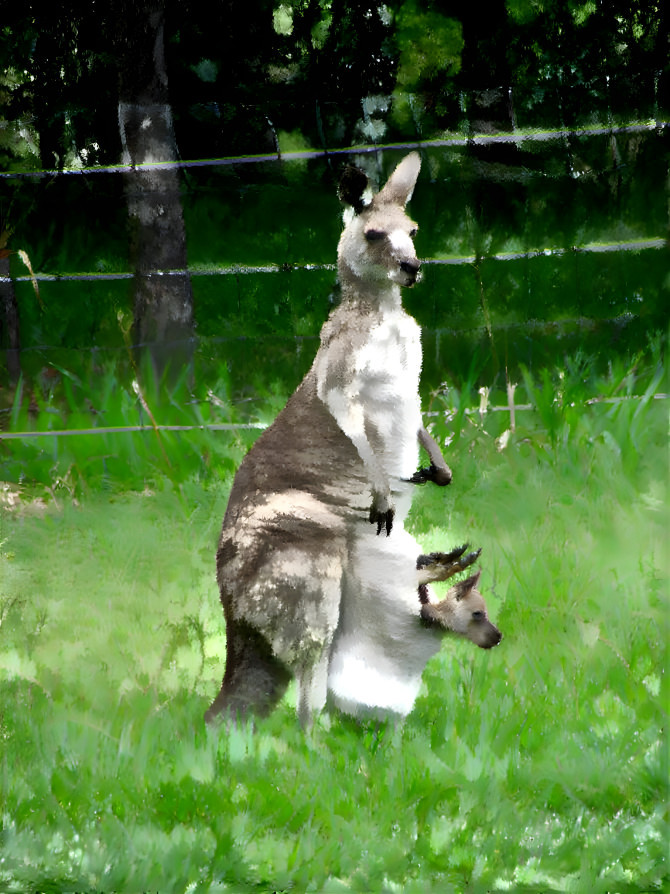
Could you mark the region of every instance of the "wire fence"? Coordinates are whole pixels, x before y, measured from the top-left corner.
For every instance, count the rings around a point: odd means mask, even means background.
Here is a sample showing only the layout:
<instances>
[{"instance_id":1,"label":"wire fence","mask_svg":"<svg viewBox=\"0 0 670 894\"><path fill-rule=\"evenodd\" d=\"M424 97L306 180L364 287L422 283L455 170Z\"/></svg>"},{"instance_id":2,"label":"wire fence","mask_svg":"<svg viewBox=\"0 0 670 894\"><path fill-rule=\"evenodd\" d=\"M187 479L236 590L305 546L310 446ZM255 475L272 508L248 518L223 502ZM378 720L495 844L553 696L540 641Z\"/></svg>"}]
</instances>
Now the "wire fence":
<instances>
[{"instance_id":1,"label":"wire fence","mask_svg":"<svg viewBox=\"0 0 670 894\"><path fill-rule=\"evenodd\" d=\"M212 268L187 267L183 269L157 270L140 274L129 272L103 273L70 273L64 274L38 273L7 277L0 276L0 282L65 282L76 281L99 282L131 280L137 277L145 278L156 277L186 276L197 277L201 276L250 275L300 271L335 271L337 266L333 263L304 263L271 264L255 266L251 265L234 265ZM546 257L558 257L581 253L601 253L668 248L668 240L664 238L653 238L607 243L594 243L566 248L547 248L535 250L497 253L481 257L470 255L442 258L423 258L422 263L426 265L471 265L483 260L510 261Z\"/></svg>"},{"instance_id":2,"label":"wire fence","mask_svg":"<svg viewBox=\"0 0 670 894\"><path fill-rule=\"evenodd\" d=\"M39 179L65 176L125 173L136 170L163 170L230 166L274 162L295 162L323 158L367 155L388 151L422 149L456 148L470 145L515 144L564 140L574 137L590 137L661 132L670 126L670 122L654 120L623 125L541 131L537 130L468 135L449 135L441 139L343 147L334 149L303 150L263 154L204 159L174 160L136 165L118 164L114 165L0 172L0 179ZM182 269L155 270L141 274L142 278L187 276L194 277L256 275L295 271L335 271L335 264L306 262L282 264L209 266L205 268L194 266ZM593 243L565 248L547 246L536 250L509 252L486 255L486 260L509 261L546 256L558 257L573 253L598 253L659 249L669 245L665 237L601 243ZM75 272L65 273L33 272L31 268L28 275L0 276L0 282L24 283L103 282L133 280L139 275L130 271L108 272ZM483 260L473 254L442 258L425 258L422 263L436 265L467 265Z\"/></svg>"},{"instance_id":3,"label":"wire fence","mask_svg":"<svg viewBox=\"0 0 670 894\"><path fill-rule=\"evenodd\" d=\"M380 152L399 150L415 150L460 147L471 145L520 144L527 142L544 142L573 137L609 136L659 131L670 126L670 122L653 120L616 126L596 126L580 128L553 130L521 130L489 134L476 134L470 135L454 134L438 139L345 147L332 149L308 149L282 152L280 147L272 154L255 154L206 159L174 160L133 165L121 164L88 167L84 166L58 169L42 169L0 172L0 179L40 178L75 175L127 173L136 170L160 170L231 166L246 164L303 161L323 158L374 154Z\"/></svg>"},{"instance_id":4,"label":"wire fence","mask_svg":"<svg viewBox=\"0 0 670 894\"><path fill-rule=\"evenodd\" d=\"M6 432L0 431L0 440L21 440L48 437L63 437L145 432L151 433L162 432L265 430L270 423L255 422L257 423L219 423L184 425L147 424L130 426L101 426L90 428L83 428L37 431ZM513 420L517 412L537 411L535 405L529 403L517 404L512 397L506 405L489 405L487 399L488 394L487 389L481 389L481 399L479 407L466 407L464 411L465 415L483 418L490 412L507 412ZM645 395L627 395L616 397L595 397L584 400L582 406L592 406L598 404L607 404L614 405L643 399ZM437 411L429 411L423 414L427 419L438 418L444 414ZM653 400L666 400L670 395L663 393L655 393L649 398Z\"/></svg>"},{"instance_id":5,"label":"wire fence","mask_svg":"<svg viewBox=\"0 0 670 894\"><path fill-rule=\"evenodd\" d=\"M528 142L544 142L573 137L615 136L620 135L659 132L670 126L670 122L653 120L622 125L541 131L537 130L468 135L450 135L440 139L355 146L333 149L303 150L263 154L204 159L174 160L136 165L118 164L114 165L0 172L0 179L28 179L80 175L125 173L136 170L160 170L226 166L283 161L292 162L323 158L372 154L385 151L458 147L470 145L512 144L519 145ZM336 269L334 263L299 263L254 265L230 265L204 268L193 266L181 269L159 269L141 274L142 278L190 276L194 277L255 275L294 271L331 271ZM486 259L505 261L551 256L558 257L574 253L599 253L659 249L668 246L668 239L661 237L602 243L591 243L568 248L546 247L536 250L508 252L486 255ZM35 272L29 267L29 275L0 276L0 282L24 283L105 282L133 280L140 274L130 271L65 273ZM422 263L436 265L469 265L483 259L472 254L442 258L425 258Z\"/></svg>"},{"instance_id":6,"label":"wire fence","mask_svg":"<svg viewBox=\"0 0 670 894\"><path fill-rule=\"evenodd\" d=\"M453 134L440 139L347 147L335 149L305 150L253 155L157 162L134 166L122 164L105 166L64 168L56 170L31 170L0 172L0 180L49 178L65 176L126 173L136 170L184 169L281 162L296 162L323 158L368 155L388 151L456 148L471 145L516 144L565 140L575 137L596 137L646 133L662 133L670 124L666 121L647 121L618 126L602 126L566 130L526 131L471 135ZM514 261L545 257L560 257L572 254L589 254L658 250L668 246L668 238L649 238L603 243L594 242L569 248L547 247L535 250L502 252L481 257L474 255L421 259L425 265L473 265L483 260ZM228 431L266 428L265 422L215 423L203 425L170 425L148 424L37 431L0 432L0 440L18 440L35 438L165 431ZM335 263L302 263L192 267L181 269L159 270L141 274L142 278L185 276L196 277L261 275L297 271L336 271ZM31 283L93 282L134 280L138 274L129 271L65 273L34 272L27 263L29 274L16 276L0 276L0 282ZM512 399L507 405L467 407L464 414L484 416L488 412L509 412L512 418L516 412L535 411L533 404L515 404ZM584 401L585 406L600 403L617 403L642 399L642 394L611 398L595 397ZM667 399L668 394L654 394L653 399ZM44 349L49 346L34 346L23 350ZM93 346L90 351L107 350ZM427 417L440 415L428 412Z\"/></svg>"}]
</instances>

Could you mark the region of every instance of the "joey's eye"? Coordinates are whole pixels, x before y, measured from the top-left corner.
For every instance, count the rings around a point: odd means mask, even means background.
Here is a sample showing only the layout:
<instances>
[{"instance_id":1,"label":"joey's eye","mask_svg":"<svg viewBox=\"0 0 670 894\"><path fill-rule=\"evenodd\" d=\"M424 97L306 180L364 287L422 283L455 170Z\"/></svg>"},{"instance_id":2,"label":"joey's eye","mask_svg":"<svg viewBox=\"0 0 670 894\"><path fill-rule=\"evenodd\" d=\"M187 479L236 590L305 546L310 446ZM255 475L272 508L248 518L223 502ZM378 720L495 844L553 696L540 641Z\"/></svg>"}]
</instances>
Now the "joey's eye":
<instances>
[{"instance_id":1,"label":"joey's eye","mask_svg":"<svg viewBox=\"0 0 670 894\"><path fill-rule=\"evenodd\" d=\"M418 229L417 227L413 227L409 232L410 237L413 238L417 235Z\"/></svg>"},{"instance_id":2,"label":"joey's eye","mask_svg":"<svg viewBox=\"0 0 670 894\"><path fill-rule=\"evenodd\" d=\"M476 621L480 621L484 620L484 612L480 611L476 611L472 613L472 619Z\"/></svg>"},{"instance_id":3,"label":"joey's eye","mask_svg":"<svg viewBox=\"0 0 670 894\"><path fill-rule=\"evenodd\" d=\"M386 234L380 230L370 229L365 231L365 237L369 242L378 241L384 239Z\"/></svg>"}]
</instances>

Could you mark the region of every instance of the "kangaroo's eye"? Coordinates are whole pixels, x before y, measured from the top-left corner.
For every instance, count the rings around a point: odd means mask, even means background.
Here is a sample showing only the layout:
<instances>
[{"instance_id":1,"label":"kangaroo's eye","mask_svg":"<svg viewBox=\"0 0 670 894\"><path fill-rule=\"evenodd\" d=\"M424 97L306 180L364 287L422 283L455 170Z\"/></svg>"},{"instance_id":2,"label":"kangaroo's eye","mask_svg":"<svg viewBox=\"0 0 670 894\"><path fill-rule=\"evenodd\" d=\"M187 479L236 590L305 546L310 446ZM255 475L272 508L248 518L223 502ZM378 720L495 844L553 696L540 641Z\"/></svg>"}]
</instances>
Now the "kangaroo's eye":
<instances>
[{"instance_id":1,"label":"kangaroo's eye","mask_svg":"<svg viewBox=\"0 0 670 894\"><path fill-rule=\"evenodd\" d=\"M410 231L409 234L411 238L413 238L417 235L418 229L417 227L413 227Z\"/></svg>"},{"instance_id":2,"label":"kangaroo's eye","mask_svg":"<svg viewBox=\"0 0 670 894\"><path fill-rule=\"evenodd\" d=\"M480 621L484 620L484 612L480 611L476 611L472 613L472 619L476 621Z\"/></svg>"},{"instance_id":3,"label":"kangaroo's eye","mask_svg":"<svg viewBox=\"0 0 670 894\"><path fill-rule=\"evenodd\" d=\"M380 230L370 229L365 231L365 238L371 242L375 241L379 241L385 238L385 232Z\"/></svg>"}]
</instances>

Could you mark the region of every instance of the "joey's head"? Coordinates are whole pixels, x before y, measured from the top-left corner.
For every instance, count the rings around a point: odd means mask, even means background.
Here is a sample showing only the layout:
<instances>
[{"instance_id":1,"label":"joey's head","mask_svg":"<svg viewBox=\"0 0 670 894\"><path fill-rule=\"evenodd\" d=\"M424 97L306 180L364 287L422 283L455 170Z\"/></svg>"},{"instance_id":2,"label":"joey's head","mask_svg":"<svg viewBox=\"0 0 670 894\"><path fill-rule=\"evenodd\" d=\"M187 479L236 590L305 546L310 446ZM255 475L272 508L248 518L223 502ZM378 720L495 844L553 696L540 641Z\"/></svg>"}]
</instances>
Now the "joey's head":
<instances>
[{"instance_id":1,"label":"joey's head","mask_svg":"<svg viewBox=\"0 0 670 894\"><path fill-rule=\"evenodd\" d=\"M485 600L478 589L481 571L454 585L448 592L443 600L438 603L430 605L430 622L469 639L479 647L488 649L500 643L502 635L499 629L489 621Z\"/></svg>"},{"instance_id":2,"label":"joey's head","mask_svg":"<svg viewBox=\"0 0 670 894\"><path fill-rule=\"evenodd\" d=\"M389 287L414 285L419 279L420 262L417 258L413 241L418 226L405 214L405 207L411 196L419 173L421 161L418 153L412 152L401 161L381 191L366 204L363 197L368 183L365 175L356 169L347 169L340 190L342 198L353 208L341 237L338 248L338 271L342 289L359 289L365 292L386 291Z\"/></svg>"}]
</instances>

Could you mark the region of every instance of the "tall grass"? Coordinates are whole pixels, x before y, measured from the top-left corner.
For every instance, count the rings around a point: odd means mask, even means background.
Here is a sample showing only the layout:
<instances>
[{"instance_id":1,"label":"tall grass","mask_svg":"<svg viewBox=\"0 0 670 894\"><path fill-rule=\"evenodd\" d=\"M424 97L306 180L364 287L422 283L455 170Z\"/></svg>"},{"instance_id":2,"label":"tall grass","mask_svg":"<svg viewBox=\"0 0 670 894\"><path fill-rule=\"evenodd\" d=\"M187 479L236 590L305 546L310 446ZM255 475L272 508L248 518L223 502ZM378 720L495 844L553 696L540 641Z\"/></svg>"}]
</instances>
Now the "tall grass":
<instances>
[{"instance_id":1,"label":"tall grass","mask_svg":"<svg viewBox=\"0 0 670 894\"><path fill-rule=\"evenodd\" d=\"M28 487L19 506L0 514L0 774L2 822L0 888L9 891L128 891L647 892L667 890L667 633L667 402L653 397L667 387L659 345L599 377L587 357L574 357L557 369L520 377L514 401L535 407L509 414L506 384L492 382L485 413L476 375L426 399L435 436L445 441L455 480L448 490L420 488L410 522L425 549L444 548L466 540L482 548L483 585L492 617L505 636L490 654L450 639L425 671L423 692L405 725L359 724L336 714L324 716L310 736L300 731L289 696L273 716L249 730L210 732L201 715L218 688L224 664L225 634L213 574L215 543L234 464L245 445L224 433L195 432L163 443L169 460L185 451L187 459L169 472L155 444L149 457L141 446L106 488L74 438L69 440L79 499L31 503ZM61 454L30 467L36 482L61 474ZM160 407L169 416L199 412L192 406ZM127 399L106 383L110 406ZM229 459L222 472L208 473L221 455Z\"/></svg>"},{"instance_id":2,"label":"tall grass","mask_svg":"<svg viewBox=\"0 0 670 894\"><path fill-rule=\"evenodd\" d=\"M28 384L21 381L15 391L7 427L10 433L26 432L24 439L0 441L4 479L33 488L61 489L77 496L100 488L141 490L165 479L178 483L191 477L220 479L231 473L254 438L253 429L245 435L245 425L263 427L281 405L267 388L262 400L233 402L230 398L230 383L224 369L218 379L196 389L188 385L186 373L168 387L164 381L157 382L148 366L140 377L133 368L111 362L104 365L79 368L76 372L55 364L45 369L50 374ZM209 431L207 425L231 425L229 432ZM30 436L32 432L43 433L40 437ZM65 434L43 435L51 431ZM168 429L181 426L185 431Z\"/></svg>"}]
</instances>

